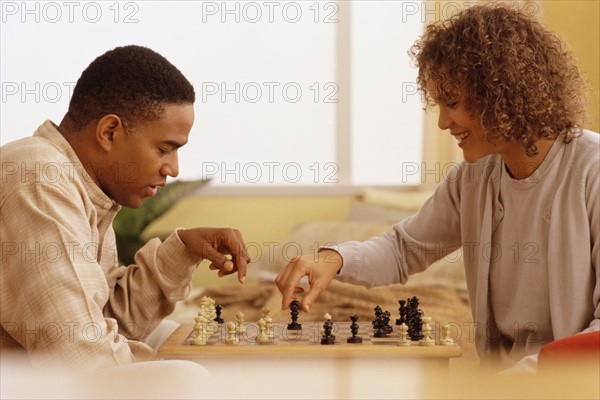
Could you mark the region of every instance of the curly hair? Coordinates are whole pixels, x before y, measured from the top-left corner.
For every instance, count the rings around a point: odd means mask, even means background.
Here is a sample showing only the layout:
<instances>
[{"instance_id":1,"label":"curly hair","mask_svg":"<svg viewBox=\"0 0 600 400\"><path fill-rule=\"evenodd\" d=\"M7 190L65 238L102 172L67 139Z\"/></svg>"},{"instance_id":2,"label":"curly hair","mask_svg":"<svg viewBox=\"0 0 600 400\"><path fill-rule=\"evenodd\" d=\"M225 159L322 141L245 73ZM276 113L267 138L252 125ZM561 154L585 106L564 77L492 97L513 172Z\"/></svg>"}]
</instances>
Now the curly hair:
<instances>
[{"instance_id":1,"label":"curly hair","mask_svg":"<svg viewBox=\"0 0 600 400\"><path fill-rule=\"evenodd\" d=\"M478 119L485 130L487 141L501 140L518 143L530 157L538 153L535 143L541 139L553 139L565 133L565 143L580 134L586 119L586 99L587 85L577 65L576 58L560 39L524 12L500 5L484 5L471 7L456 14L447 20L428 25L420 39L409 49L409 54L419 69L417 83L426 103L426 108L435 105L436 100L445 101L458 98L463 94L464 108ZM437 84L440 99L433 99L425 85L430 78Z\"/></svg>"},{"instance_id":2,"label":"curly hair","mask_svg":"<svg viewBox=\"0 0 600 400\"><path fill-rule=\"evenodd\" d=\"M165 105L193 104L195 100L194 88L181 72L164 57L152 50L141 46L130 45L113 49L96 58L82 73L75 86L64 121L78 131L91 122L98 120L105 115L112 114L118 115L126 126L134 126L139 122L158 118L164 110Z\"/></svg>"}]
</instances>

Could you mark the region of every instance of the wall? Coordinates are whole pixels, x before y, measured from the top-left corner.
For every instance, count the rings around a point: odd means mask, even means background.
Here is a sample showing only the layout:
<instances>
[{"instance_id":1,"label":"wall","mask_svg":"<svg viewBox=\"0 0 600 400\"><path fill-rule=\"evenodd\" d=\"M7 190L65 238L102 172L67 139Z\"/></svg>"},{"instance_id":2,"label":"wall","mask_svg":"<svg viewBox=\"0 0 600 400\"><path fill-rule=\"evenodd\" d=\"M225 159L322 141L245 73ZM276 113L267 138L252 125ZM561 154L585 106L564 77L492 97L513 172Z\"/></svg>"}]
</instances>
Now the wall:
<instances>
[{"instance_id":1,"label":"wall","mask_svg":"<svg viewBox=\"0 0 600 400\"><path fill-rule=\"evenodd\" d=\"M218 197L191 197L183 200L166 215L150 227L148 233L152 235L163 235L177 226L189 227L200 226L226 226L240 229L246 242L262 244L280 240L296 225L303 222L323 220L345 220L351 201L351 195L339 196L271 196L267 194L261 196L252 196L238 195ZM565 39L579 58L580 65L589 80L591 88L590 121L588 128L600 132L600 64L599 55L600 43L599 20L600 10L598 1L570 1L548 1L540 2L542 9L542 19ZM204 286L233 282L230 278L216 279L214 272L208 272L205 263L198 270L194 278L194 284ZM440 139L440 135L430 134L434 141ZM447 146L455 146L454 140L448 141Z\"/></svg>"},{"instance_id":2,"label":"wall","mask_svg":"<svg viewBox=\"0 0 600 400\"><path fill-rule=\"evenodd\" d=\"M542 1L544 18L548 25L561 35L568 43L579 59L579 65L588 78L591 87L589 113L590 121L586 127L600 133L600 22L600 2L596 0L588 1L580 1L570 0L568 1Z\"/></svg>"}]
</instances>

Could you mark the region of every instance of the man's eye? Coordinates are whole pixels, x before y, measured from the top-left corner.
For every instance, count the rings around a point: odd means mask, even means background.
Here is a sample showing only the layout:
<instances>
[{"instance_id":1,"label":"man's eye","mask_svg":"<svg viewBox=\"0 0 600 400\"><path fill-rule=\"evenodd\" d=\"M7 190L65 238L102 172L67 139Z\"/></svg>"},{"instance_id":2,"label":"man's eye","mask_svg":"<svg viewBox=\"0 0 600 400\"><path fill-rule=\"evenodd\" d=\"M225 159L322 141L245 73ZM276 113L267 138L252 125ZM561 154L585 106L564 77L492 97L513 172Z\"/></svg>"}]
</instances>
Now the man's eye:
<instances>
[{"instance_id":1,"label":"man's eye","mask_svg":"<svg viewBox=\"0 0 600 400\"><path fill-rule=\"evenodd\" d=\"M454 102L449 102L445 105L449 108L453 109L457 107L459 103L456 101Z\"/></svg>"},{"instance_id":2,"label":"man's eye","mask_svg":"<svg viewBox=\"0 0 600 400\"><path fill-rule=\"evenodd\" d=\"M158 149L160 153L164 155L168 154L169 150L161 147L158 148Z\"/></svg>"}]
</instances>

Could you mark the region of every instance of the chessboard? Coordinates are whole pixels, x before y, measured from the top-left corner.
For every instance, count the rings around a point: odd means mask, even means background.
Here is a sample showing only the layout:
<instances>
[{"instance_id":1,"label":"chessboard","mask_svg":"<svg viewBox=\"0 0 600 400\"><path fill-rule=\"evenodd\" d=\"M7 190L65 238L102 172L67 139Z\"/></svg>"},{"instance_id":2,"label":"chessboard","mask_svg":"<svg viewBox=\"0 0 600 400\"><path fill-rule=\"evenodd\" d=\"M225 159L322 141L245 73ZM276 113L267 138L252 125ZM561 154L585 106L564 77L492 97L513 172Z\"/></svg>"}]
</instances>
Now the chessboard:
<instances>
[{"instance_id":1,"label":"chessboard","mask_svg":"<svg viewBox=\"0 0 600 400\"><path fill-rule=\"evenodd\" d=\"M177 359L200 360L212 358L269 357L346 357L374 358L386 357L430 359L447 363L450 358L460 357L462 353L458 344L442 345L438 342L434 345L424 346L418 341L412 341L410 346L399 346L398 326L393 327L394 331L385 337L374 337L373 327L368 323L360 324L356 336L363 338L361 343L348 343L347 339L351 337L350 322L334 322L332 332L335 337L334 344L321 344L323 333L323 324L316 322L302 322L302 330L290 330L286 322L273 322L269 341L258 341L259 328L257 323L243 323L239 333L236 333L236 343L228 344L226 340L228 334L225 324L218 324L204 345L193 345L193 324L182 324L159 350L159 357L165 359Z\"/></svg>"}]
</instances>

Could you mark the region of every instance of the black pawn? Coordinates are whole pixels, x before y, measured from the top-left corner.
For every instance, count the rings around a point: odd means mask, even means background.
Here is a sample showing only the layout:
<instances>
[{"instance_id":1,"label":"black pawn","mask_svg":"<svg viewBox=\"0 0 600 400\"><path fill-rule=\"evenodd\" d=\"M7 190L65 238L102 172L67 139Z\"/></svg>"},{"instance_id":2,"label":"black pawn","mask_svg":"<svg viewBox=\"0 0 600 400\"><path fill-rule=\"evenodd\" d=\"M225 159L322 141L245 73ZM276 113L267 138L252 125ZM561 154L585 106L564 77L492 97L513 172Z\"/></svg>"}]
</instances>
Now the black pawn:
<instances>
[{"instance_id":1,"label":"black pawn","mask_svg":"<svg viewBox=\"0 0 600 400\"><path fill-rule=\"evenodd\" d=\"M323 323L324 334L321 340L321 344L323 345L327 345L334 344L335 342L335 337L336 336L332 335L333 324L331 320L325 320L324 325Z\"/></svg>"},{"instance_id":2,"label":"black pawn","mask_svg":"<svg viewBox=\"0 0 600 400\"><path fill-rule=\"evenodd\" d=\"M299 301L295 300L293 301L292 301L290 305L292 323L291 321L287 326L288 330L299 330L303 329L301 324L297 322L299 313L300 305Z\"/></svg>"},{"instance_id":3,"label":"black pawn","mask_svg":"<svg viewBox=\"0 0 600 400\"><path fill-rule=\"evenodd\" d=\"M224 319L222 317L221 319L222 306L218 304L216 306L215 304L216 316L214 319L215 322L220 323L218 324L224 323Z\"/></svg>"},{"instance_id":4,"label":"black pawn","mask_svg":"<svg viewBox=\"0 0 600 400\"><path fill-rule=\"evenodd\" d=\"M362 343L362 337L357 336L359 328L357 321L359 317L358 315L351 315L350 318L352 322L350 327L352 335L351 337L347 338L347 343Z\"/></svg>"}]
</instances>

